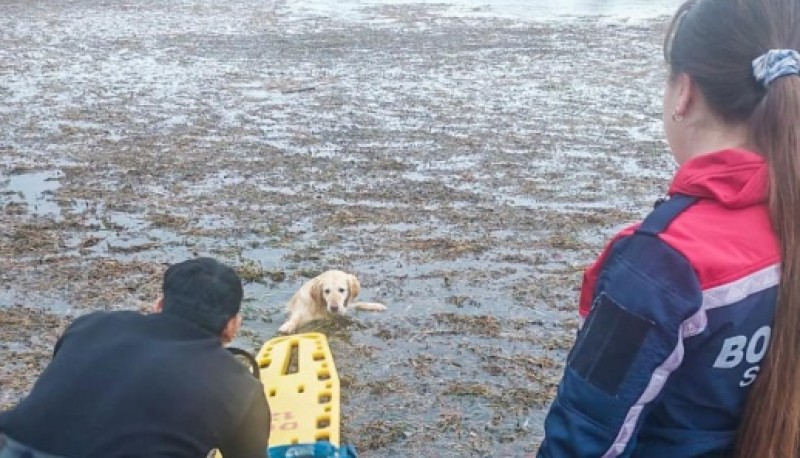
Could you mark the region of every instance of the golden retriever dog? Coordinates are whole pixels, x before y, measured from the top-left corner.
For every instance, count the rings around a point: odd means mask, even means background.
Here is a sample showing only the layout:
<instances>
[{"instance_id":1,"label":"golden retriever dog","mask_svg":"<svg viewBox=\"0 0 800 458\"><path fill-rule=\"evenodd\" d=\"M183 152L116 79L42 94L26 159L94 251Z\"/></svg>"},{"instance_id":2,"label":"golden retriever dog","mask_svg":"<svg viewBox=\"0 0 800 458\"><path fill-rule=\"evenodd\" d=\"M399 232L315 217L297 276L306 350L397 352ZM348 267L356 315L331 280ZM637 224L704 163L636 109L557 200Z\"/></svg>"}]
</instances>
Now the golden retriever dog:
<instances>
[{"instance_id":1,"label":"golden retriever dog","mask_svg":"<svg viewBox=\"0 0 800 458\"><path fill-rule=\"evenodd\" d=\"M323 318L329 313L344 315L351 308L358 310L373 311L383 311L387 309L382 303L353 302L360 291L360 284L356 276L339 270L329 270L308 281L295 293L287 305L289 318L279 329L279 333L288 334L295 332L300 326L311 321Z\"/></svg>"}]
</instances>

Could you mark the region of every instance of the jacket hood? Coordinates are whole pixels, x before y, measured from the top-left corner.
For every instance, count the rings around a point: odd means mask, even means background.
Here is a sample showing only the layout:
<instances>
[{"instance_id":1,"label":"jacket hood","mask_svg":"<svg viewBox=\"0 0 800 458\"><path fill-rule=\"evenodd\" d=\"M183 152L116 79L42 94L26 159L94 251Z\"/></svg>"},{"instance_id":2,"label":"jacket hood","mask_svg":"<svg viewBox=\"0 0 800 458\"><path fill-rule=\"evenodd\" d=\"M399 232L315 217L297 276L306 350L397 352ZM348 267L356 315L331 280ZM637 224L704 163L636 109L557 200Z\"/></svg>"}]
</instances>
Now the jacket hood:
<instances>
[{"instance_id":1,"label":"jacket hood","mask_svg":"<svg viewBox=\"0 0 800 458\"><path fill-rule=\"evenodd\" d=\"M678 170L669 189L669 194L685 194L702 198L714 199L729 208L740 208L763 204L767 201L768 193L769 171L767 161L755 152L739 149L728 149L696 157L684 163Z\"/></svg>"}]
</instances>

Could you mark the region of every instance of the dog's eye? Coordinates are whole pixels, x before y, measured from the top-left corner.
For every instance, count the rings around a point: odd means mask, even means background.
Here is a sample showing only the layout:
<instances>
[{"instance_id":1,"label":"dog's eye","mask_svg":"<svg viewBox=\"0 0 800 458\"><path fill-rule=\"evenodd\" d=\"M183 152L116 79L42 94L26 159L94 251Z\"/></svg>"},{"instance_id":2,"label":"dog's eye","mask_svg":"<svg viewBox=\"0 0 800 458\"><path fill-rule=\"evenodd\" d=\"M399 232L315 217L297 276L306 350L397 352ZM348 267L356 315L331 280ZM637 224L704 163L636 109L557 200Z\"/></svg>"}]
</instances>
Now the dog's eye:
<instances>
[{"instance_id":1,"label":"dog's eye","mask_svg":"<svg viewBox=\"0 0 800 458\"><path fill-rule=\"evenodd\" d=\"M346 290L343 288L339 288L339 292L341 293L345 293Z\"/></svg>"},{"instance_id":2,"label":"dog's eye","mask_svg":"<svg viewBox=\"0 0 800 458\"><path fill-rule=\"evenodd\" d=\"M325 289L324 292L325 295L330 294L331 290L329 289Z\"/></svg>"}]
</instances>

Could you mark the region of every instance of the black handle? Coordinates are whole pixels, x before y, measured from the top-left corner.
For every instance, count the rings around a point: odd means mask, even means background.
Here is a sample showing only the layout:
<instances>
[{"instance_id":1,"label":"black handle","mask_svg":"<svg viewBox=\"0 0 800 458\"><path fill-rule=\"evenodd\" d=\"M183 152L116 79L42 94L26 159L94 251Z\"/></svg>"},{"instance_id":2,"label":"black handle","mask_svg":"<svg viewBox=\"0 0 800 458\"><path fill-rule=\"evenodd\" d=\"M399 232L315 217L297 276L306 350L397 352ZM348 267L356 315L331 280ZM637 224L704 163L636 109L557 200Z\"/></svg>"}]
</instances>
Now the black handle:
<instances>
[{"instance_id":1,"label":"black handle","mask_svg":"<svg viewBox=\"0 0 800 458\"><path fill-rule=\"evenodd\" d=\"M250 369L252 373L255 378L260 380L260 368L258 363L253 355L249 352L245 350L235 347L226 347L227 350L237 357L243 357L249 363Z\"/></svg>"}]
</instances>

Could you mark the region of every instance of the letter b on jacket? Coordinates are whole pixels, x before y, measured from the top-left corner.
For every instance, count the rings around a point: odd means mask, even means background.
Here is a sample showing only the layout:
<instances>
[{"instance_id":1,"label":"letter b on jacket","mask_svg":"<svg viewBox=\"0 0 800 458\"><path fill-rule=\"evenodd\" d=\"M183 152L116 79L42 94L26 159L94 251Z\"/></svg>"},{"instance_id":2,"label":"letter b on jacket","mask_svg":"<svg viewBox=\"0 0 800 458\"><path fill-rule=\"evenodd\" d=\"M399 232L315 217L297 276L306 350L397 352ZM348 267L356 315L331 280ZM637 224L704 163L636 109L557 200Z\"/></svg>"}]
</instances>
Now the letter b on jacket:
<instances>
[{"instance_id":1,"label":"letter b on jacket","mask_svg":"<svg viewBox=\"0 0 800 458\"><path fill-rule=\"evenodd\" d=\"M750 339L742 335L730 337L725 340L713 366L714 368L723 369L729 369L737 367L744 360L750 364L757 364L762 360L767 350L772 329L768 326L763 326L756 331Z\"/></svg>"}]
</instances>

